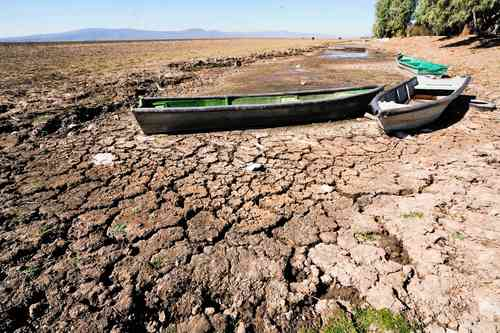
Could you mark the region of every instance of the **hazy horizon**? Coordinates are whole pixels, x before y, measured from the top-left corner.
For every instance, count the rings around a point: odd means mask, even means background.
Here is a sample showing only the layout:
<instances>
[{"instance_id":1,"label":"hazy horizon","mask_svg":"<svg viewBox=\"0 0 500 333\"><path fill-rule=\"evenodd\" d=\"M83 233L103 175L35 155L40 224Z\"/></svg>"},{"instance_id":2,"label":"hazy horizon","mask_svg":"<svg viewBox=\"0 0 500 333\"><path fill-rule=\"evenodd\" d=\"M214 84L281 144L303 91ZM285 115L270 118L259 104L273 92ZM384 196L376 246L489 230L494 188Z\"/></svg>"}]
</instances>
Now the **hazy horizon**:
<instances>
[{"instance_id":1,"label":"hazy horizon","mask_svg":"<svg viewBox=\"0 0 500 333\"><path fill-rule=\"evenodd\" d=\"M49 3L42 3L36 0L17 0L17 2L6 5L0 14L0 38L5 38L57 33L91 28L104 29L128 29L154 31L178 31L193 29L213 30L236 33L281 31L349 37L356 37L370 34L374 18L374 0L360 0L355 3L336 0L312 0L307 2L295 0L267 2L263 0L257 0L251 3L237 3L227 0L221 0L210 3L200 3L190 0L181 2L173 1L147 0L141 3L130 0L100 0L72 1L54 0Z\"/></svg>"}]
</instances>

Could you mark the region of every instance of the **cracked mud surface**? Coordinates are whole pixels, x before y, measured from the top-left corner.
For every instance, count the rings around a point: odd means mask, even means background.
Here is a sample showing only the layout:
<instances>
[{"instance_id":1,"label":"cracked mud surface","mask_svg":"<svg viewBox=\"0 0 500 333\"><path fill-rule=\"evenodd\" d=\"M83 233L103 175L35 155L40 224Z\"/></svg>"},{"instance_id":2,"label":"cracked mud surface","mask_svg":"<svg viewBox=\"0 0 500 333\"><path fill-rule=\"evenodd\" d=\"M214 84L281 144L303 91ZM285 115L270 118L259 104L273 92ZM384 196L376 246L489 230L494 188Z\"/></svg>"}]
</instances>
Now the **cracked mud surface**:
<instances>
[{"instance_id":1,"label":"cracked mud surface","mask_svg":"<svg viewBox=\"0 0 500 333\"><path fill-rule=\"evenodd\" d=\"M115 109L96 112L95 117L87 117L88 111L61 113L58 102L39 102L58 119L50 132L50 120L32 125L19 109L4 112L0 169L0 259L1 331L135 331L230 332L242 327L255 332L295 331L305 325L325 321L333 310L368 305L403 313L422 322L429 331L492 332L499 331L500 311L500 224L500 122L498 113L482 113L456 104L435 128L402 139L383 135L374 122L366 119L294 127L172 136L144 137L126 105L135 98L137 87L125 80L126 89L114 82L101 92L117 91L119 102ZM388 58L381 56L356 62L325 62L313 55L261 60L249 66L178 71L176 75L188 79L157 85L158 79L140 83L147 94L170 93L198 94L249 91L265 89L399 82L404 76ZM245 168L250 163L260 163L264 168L253 172ZM282 73L300 68L304 70L287 76Z\"/></svg>"}]
</instances>

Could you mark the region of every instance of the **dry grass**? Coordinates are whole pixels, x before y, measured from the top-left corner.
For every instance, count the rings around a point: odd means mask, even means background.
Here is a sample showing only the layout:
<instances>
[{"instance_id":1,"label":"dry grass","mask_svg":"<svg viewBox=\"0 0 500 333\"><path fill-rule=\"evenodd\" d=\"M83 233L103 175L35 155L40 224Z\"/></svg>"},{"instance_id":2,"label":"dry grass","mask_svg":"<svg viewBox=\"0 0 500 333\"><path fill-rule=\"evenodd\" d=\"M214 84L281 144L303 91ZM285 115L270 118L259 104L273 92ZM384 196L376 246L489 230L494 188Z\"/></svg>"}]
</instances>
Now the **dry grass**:
<instances>
[{"instance_id":1,"label":"dry grass","mask_svg":"<svg viewBox=\"0 0 500 333\"><path fill-rule=\"evenodd\" d=\"M128 69L148 69L174 62L228 56L240 57L264 52L285 50L291 48L304 48L322 44L324 42L305 39L234 39L232 40L202 40L180 41L130 42L104 43L47 44L36 44L0 45L0 71L8 76L21 70L26 74L36 74L41 75L45 73L58 72L64 74L80 74L86 72L99 72L103 73Z\"/></svg>"}]
</instances>

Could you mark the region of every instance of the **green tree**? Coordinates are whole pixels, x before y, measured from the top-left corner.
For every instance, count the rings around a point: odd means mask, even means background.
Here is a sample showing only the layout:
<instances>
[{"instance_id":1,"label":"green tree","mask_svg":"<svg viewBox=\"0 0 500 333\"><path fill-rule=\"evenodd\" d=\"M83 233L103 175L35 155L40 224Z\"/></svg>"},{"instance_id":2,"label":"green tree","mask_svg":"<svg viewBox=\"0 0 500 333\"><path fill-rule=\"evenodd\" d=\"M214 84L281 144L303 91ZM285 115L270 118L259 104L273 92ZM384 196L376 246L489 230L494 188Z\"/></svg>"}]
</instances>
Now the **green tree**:
<instances>
[{"instance_id":1,"label":"green tree","mask_svg":"<svg viewBox=\"0 0 500 333\"><path fill-rule=\"evenodd\" d=\"M390 11L390 18L391 16L390 24L390 28L394 36L405 36L408 28L410 24L412 18L416 7L416 0L401 0L399 1L393 0L391 4Z\"/></svg>"},{"instance_id":2,"label":"green tree","mask_svg":"<svg viewBox=\"0 0 500 333\"><path fill-rule=\"evenodd\" d=\"M480 0L470 1L461 0L461 9L463 13L463 17L467 17L462 21L466 24L470 22L472 15L472 25L476 28L477 32L483 32L492 31L500 25L500 0Z\"/></svg>"},{"instance_id":3,"label":"green tree","mask_svg":"<svg viewBox=\"0 0 500 333\"><path fill-rule=\"evenodd\" d=\"M378 0L376 3L376 19L373 30L374 30L374 34L377 38L392 37L390 34L389 24L390 18L390 12L391 0Z\"/></svg>"},{"instance_id":4,"label":"green tree","mask_svg":"<svg viewBox=\"0 0 500 333\"><path fill-rule=\"evenodd\" d=\"M478 32L485 32L494 30L497 25L500 24L500 0L420 0L416 12L416 22L427 27L436 35L452 35L460 33L467 24Z\"/></svg>"},{"instance_id":5,"label":"green tree","mask_svg":"<svg viewBox=\"0 0 500 333\"><path fill-rule=\"evenodd\" d=\"M379 38L385 37L404 36L410 23L416 7L416 0L378 0L376 4L376 21L374 27L374 35Z\"/></svg>"}]
</instances>

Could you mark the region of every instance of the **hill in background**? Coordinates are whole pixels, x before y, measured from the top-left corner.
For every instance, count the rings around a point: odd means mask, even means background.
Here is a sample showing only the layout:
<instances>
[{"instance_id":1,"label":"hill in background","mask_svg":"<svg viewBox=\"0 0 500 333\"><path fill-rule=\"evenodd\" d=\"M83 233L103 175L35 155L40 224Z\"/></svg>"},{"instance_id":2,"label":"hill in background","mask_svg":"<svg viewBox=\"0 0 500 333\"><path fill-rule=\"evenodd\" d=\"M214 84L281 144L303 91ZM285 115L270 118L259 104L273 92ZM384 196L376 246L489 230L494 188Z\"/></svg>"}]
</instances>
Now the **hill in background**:
<instances>
[{"instance_id":1,"label":"hill in background","mask_svg":"<svg viewBox=\"0 0 500 333\"><path fill-rule=\"evenodd\" d=\"M252 32L225 32L214 30L192 29L177 31L154 31L130 29L109 29L91 28L58 33L45 34L5 38L0 38L0 42L68 42L91 41L113 41L136 40L160 40L183 39L205 39L228 38L296 38L311 37L315 34L305 33L299 33L284 31Z\"/></svg>"}]
</instances>

